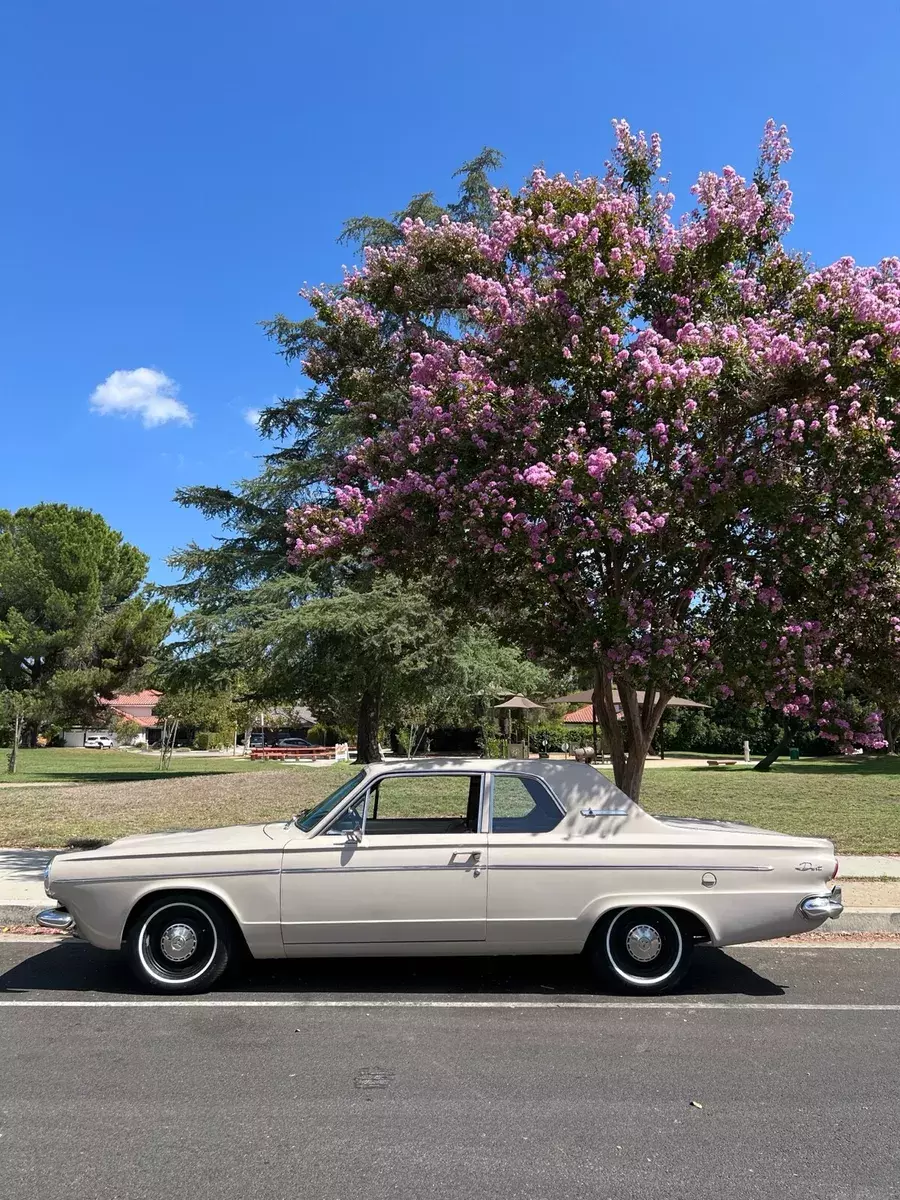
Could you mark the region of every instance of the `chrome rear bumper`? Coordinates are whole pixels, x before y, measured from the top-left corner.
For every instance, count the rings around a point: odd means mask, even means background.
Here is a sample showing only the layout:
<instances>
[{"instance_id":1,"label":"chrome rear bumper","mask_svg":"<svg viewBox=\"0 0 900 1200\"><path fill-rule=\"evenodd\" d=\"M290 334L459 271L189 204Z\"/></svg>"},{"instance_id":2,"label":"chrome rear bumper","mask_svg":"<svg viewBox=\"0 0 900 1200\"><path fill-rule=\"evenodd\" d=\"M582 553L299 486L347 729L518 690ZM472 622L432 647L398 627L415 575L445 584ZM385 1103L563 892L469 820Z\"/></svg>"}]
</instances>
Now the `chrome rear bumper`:
<instances>
[{"instance_id":1,"label":"chrome rear bumper","mask_svg":"<svg viewBox=\"0 0 900 1200\"><path fill-rule=\"evenodd\" d=\"M59 931L72 931L75 927L75 920L65 909L56 908L41 911L36 915L37 924L42 927Z\"/></svg>"},{"instance_id":2,"label":"chrome rear bumper","mask_svg":"<svg viewBox=\"0 0 900 1200\"><path fill-rule=\"evenodd\" d=\"M840 887L834 887L829 895L820 895L808 897L801 902L799 907L802 914L810 920L819 920L823 918L838 919L843 911L842 892Z\"/></svg>"}]
</instances>

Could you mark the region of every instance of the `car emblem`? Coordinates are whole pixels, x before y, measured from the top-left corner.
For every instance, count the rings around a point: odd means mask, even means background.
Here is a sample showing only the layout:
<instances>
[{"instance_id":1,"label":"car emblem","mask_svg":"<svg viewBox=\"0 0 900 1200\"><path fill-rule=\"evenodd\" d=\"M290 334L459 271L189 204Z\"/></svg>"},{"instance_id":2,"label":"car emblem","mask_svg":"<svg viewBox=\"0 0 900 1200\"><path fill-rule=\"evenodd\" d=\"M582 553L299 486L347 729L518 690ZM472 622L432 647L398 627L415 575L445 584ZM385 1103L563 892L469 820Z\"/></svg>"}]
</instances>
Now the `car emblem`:
<instances>
[{"instance_id":1,"label":"car emblem","mask_svg":"<svg viewBox=\"0 0 900 1200\"><path fill-rule=\"evenodd\" d=\"M803 861L794 869L802 872L822 870L821 864L815 864L809 861Z\"/></svg>"}]
</instances>

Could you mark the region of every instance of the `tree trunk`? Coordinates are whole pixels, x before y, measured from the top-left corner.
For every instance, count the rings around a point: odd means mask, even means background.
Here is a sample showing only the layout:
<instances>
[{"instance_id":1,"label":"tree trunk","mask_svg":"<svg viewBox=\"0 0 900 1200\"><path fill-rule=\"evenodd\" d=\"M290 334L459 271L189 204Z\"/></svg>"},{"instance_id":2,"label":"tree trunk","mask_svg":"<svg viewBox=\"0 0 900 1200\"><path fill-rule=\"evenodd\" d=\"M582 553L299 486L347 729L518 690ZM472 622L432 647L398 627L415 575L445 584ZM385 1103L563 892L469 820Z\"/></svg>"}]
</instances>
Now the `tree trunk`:
<instances>
[{"instance_id":1,"label":"tree trunk","mask_svg":"<svg viewBox=\"0 0 900 1200\"><path fill-rule=\"evenodd\" d=\"M10 775L17 773L17 759L22 720L21 716L17 711L15 718L12 748L8 758L8 765L7 770Z\"/></svg>"},{"instance_id":2,"label":"tree trunk","mask_svg":"<svg viewBox=\"0 0 900 1200\"><path fill-rule=\"evenodd\" d=\"M884 737L887 743L887 753L893 756L896 752L896 734L894 720L892 716L885 715L883 719L883 729Z\"/></svg>"},{"instance_id":3,"label":"tree trunk","mask_svg":"<svg viewBox=\"0 0 900 1200\"><path fill-rule=\"evenodd\" d=\"M769 771L776 760L789 751L793 738L793 729L789 724L783 736L753 768L756 771Z\"/></svg>"},{"instance_id":4,"label":"tree trunk","mask_svg":"<svg viewBox=\"0 0 900 1200\"><path fill-rule=\"evenodd\" d=\"M251 751L251 742L253 727L253 722L247 725L244 731L243 750L243 755L249 755Z\"/></svg>"},{"instance_id":5,"label":"tree trunk","mask_svg":"<svg viewBox=\"0 0 900 1200\"><path fill-rule=\"evenodd\" d=\"M624 681L616 681L622 713L619 718L613 694L613 681L600 667L595 670L594 707L597 719L609 745L616 785L634 801L638 800L646 761L651 742L671 696L651 686L646 689L642 703L637 701L637 693L632 684Z\"/></svg>"},{"instance_id":6,"label":"tree trunk","mask_svg":"<svg viewBox=\"0 0 900 1200\"><path fill-rule=\"evenodd\" d=\"M373 763L382 761L379 743L380 709L381 698L380 687L365 690L360 699L357 726L357 763Z\"/></svg>"}]
</instances>

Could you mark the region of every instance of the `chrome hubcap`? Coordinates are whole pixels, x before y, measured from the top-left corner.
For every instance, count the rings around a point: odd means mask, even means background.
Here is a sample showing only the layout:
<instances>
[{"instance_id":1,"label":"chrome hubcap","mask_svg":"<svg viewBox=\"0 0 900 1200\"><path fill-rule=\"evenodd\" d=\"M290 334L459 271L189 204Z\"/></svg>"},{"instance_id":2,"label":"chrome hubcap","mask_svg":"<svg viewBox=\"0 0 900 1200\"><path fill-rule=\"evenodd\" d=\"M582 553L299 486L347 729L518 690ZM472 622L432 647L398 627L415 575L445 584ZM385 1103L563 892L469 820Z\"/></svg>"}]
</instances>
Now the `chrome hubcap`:
<instances>
[{"instance_id":1,"label":"chrome hubcap","mask_svg":"<svg viewBox=\"0 0 900 1200\"><path fill-rule=\"evenodd\" d=\"M165 929L160 938L160 948L164 957L171 962L180 963L190 958L196 950L198 942L197 934L191 926L183 923L178 923L169 926Z\"/></svg>"},{"instance_id":2,"label":"chrome hubcap","mask_svg":"<svg viewBox=\"0 0 900 1200\"><path fill-rule=\"evenodd\" d=\"M658 931L650 925L642 924L630 929L625 939L626 948L630 956L636 961L642 963L648 963L655 959L660 953L662 946L662 940Z\"/></svg>"}]
</instances>

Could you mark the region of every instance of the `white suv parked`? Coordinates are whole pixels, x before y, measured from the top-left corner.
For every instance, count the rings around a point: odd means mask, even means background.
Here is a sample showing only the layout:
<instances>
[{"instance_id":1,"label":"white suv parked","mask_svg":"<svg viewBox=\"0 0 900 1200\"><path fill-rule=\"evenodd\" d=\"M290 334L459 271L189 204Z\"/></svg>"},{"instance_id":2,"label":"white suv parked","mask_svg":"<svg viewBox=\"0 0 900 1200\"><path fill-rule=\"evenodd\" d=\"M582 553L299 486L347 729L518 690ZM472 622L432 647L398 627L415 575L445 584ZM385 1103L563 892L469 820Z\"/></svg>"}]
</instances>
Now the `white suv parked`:
<instances>
[{"instance_id":1,"label":"white suv parked","mask_svg":"<svg viewBox=\"0 0 900 1200\"><path fill-rule=\"evenodd\" d=\"M103 734L87 734L84 740L84 748L100 749L113 748L115 744L113 739L109 735Z\"/></svg>"}]
</instances>

